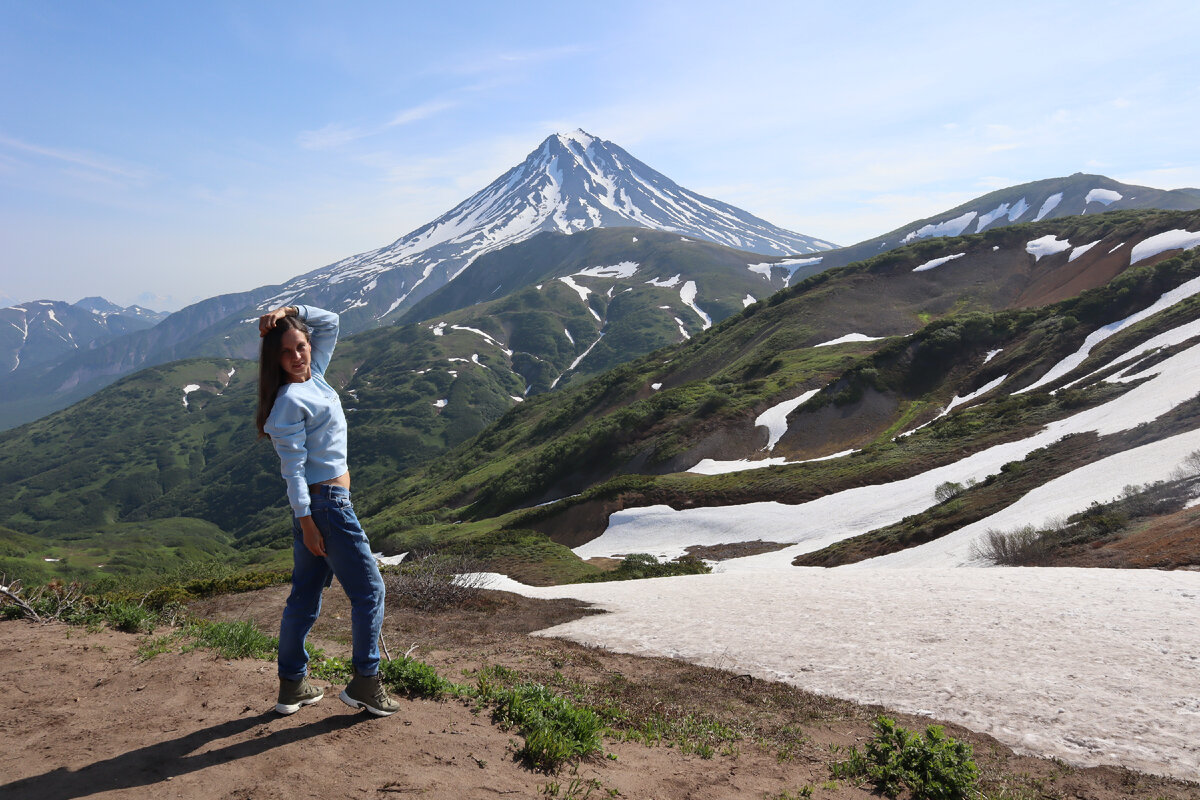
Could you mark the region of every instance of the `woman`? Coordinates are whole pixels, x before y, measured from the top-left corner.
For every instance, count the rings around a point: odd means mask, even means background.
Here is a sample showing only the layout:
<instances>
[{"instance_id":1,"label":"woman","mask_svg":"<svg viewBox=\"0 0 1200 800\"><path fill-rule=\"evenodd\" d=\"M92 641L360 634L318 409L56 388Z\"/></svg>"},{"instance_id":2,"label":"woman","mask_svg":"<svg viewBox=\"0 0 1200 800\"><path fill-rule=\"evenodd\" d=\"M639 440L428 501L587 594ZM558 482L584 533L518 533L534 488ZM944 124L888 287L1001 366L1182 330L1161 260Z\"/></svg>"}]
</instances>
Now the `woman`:
<instances>
[{"instance_id":1,"label":"woman","mask_svg":"<svg viewBox=\"0 0 1200 800\"><path fill-rule=\"evenodd\" d=\"M260 437L269 435L279 456L293 515L293 568L291 588L280 626L278 667L281 686L275 711L287 715L322 699L324 693L307 680L308 655L303 644L320 612L322 593L336 575L351 602L354 677L339 697L344 703L382 717L396 712L400 705L389 696L378 675L380 662L378 643L384 612L385 589L366 537L351 505L345 418L338 395L323 377L337 340L339 315L315 307L287 306L266 313L258 320L262 342L259 370L259 397L256 422Z\"/></svg>"}]
</instances>

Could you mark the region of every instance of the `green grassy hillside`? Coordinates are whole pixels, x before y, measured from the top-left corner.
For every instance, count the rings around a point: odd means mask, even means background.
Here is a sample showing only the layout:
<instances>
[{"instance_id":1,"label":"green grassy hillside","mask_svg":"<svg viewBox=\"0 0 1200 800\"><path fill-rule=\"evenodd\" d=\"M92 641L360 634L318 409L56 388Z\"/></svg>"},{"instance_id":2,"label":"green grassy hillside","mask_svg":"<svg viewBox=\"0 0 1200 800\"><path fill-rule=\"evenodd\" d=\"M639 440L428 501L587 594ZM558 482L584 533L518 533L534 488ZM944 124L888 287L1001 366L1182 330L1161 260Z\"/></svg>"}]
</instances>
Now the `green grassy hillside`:
<instances>
[{"instance_id":1,"label":"green grassy hillside","mask_svg":"<svg viewBox=\"0 0 1200 800\"><path fill-rule=\"evenodd\" d=\"M815 274L674 345L664 346L587 380L567 370L608 319L603 345L631 318L630 332L651 331L623 353L652 343L659 312L646 275L574 278L593 290L586 298L547 274L498 299L344 339L328 375L342 393L348 417L357 506L377 545L386 550L466 548L518 578L543 581L582 577L592 571L566 549L599 533L613 510L642 504L717 505L765 499L798 502L845 488L904 477L1015 437L1122 390L1123 386L1099 385L1051 395L1044 391L982 402L897 441L896 435L930 421L952 397L974 390L1002 374L1028 385L1098 327L1125 316L1200 271L1196 250L1129 267L1131 243L1165 230L1200 228L1200 213L1120 212L1008 227L974 236L922 241L847 267ZM96 568L101 563L143 568L175 558L120 526L147 522L141 533L202 535L209 524L244 558L262 558L253 548L287 539L289 520L275 453L253 434L254 364L244 361L202 359L171 363L132 375L73 407L0 436L0 476L12 490L0 499L0 524L40 541L17 538L13 558L42 575L61 551L70 567ZM791 427L774 452L798 460L857 448L854 457L709 477L680 471L702 459L754 456L767 440L753 420L764 410L809 390L822 390L790 417ZM1107 351L1200 313L1190 300L1105 342L1083 369ZM1044 236L1096 245L1080 258L1031 256L1026 244ZM852 332L880 338L817 347ZM114 557L123 536L135 543L125 563ZM71 540L100 550L53 551ZM203 557L233 557L201 548ZM172 554L190 548L185 535ZM937 268L918 269L953 254Z\"/></svg>"}]
</instances>

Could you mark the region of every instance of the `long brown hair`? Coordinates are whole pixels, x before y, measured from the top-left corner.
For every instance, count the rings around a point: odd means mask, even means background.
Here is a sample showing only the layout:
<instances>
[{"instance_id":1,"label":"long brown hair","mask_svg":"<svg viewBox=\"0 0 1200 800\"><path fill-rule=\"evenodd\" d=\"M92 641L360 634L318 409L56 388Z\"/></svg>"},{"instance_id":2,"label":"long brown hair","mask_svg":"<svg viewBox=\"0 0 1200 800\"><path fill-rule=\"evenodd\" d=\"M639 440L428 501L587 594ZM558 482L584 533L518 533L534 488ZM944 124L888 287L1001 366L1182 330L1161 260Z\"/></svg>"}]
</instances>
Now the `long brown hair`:
<instances>
[{"instance_id":1,"label":"long brown hair","mask_svg":"<svg viewBox=\"0 0 1200 800\"><path fill-rule=\"evenodd\" d=\"M279 388L287 382L287 377L280 364L283 335L289 330L295 329L301 332L307 341L310 341L310 332L304 321L294 316L285 316L275 322L274 327L262 338L260 353L258 389L258 402L255 419L259 438L267 436L264 427L273 407Z\"/></svg>"}]
</instances>

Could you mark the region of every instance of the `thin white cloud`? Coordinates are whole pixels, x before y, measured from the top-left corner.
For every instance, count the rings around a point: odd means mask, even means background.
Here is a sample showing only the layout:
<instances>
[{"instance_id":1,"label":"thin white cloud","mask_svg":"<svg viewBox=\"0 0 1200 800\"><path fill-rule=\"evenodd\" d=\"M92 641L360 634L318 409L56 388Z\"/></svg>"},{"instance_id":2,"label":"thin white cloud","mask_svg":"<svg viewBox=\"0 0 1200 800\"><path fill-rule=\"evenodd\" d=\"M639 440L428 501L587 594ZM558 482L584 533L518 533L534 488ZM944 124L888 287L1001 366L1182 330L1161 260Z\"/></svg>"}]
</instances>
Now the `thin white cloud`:
<instances>
[{"instance_id":1,"label":"thin white cloud","mask_svg":"<svg viewBox=\"0 0 1200 800\"><path fill-rule=\"evenodd\" d=\"M351 128L338 123L330 123L322 128L312 131L302 131L297 138L298 143L303 149L314 150L325 150L339 147L369 135L357 128Z\"/></svg>"},{"instance_id":2,"label":"thin white cloud","mask_svg":"<svg viewBox=\"0 0 1200 800\"><path fill-rule=\"evenodd\" d=\"M357 127L338 122L329 123L320 129L300 132L297 137L297 142L300 147L307 150L327 150L336 149L357 141L376 136L392 128L407 125L424 120L453 109L460 105L457 101L442 99L431 101L396 112L388 121L368 127Z\"/></svg>"},{"instance_id":3,"label":"thin white cloud","mask_svg":"<svg viewBox=\"0 0 1200 800\"><path fill-rule=\"evenodd\" d=\"M75 167L81 167L93 173L103 173L109 176L135 181L144 181L148 176L150 171L143 167L121 163L115 160L92 154L49 147L0 135L0 146L23 153L35 155Z\"/></svg>"},{"instance_id":4,"label":"thin white cloud","mask_svg":"<svg viewBox=\"0 0 1200 800\"><path fill-rule=\"evenodd\" d=\"M456 108L459 104L453 101L445 100L435 100L399 112L388 122L386 127L400 126L427 119L443 112Z\"/></svg>"}]
</instances>

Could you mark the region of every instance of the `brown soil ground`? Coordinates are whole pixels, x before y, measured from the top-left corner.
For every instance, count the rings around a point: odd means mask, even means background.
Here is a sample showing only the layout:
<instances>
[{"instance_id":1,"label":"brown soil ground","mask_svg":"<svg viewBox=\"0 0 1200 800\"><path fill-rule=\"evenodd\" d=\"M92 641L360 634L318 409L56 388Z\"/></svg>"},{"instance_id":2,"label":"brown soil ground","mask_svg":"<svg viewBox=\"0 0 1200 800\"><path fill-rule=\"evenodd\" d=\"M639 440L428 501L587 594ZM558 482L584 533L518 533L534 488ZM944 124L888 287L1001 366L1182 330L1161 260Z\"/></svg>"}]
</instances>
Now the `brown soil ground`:
<instances>
[{"instance_id":1,"label":"brown soil ground","mask_svg":"<svg viewBox=\"0 0 1200 800\"><path fill-rule=\"evenodd\" d=\"M0 707L0 798L197 798L227 800L254 798L377 798L606 797L678 799L802 797L807 786L815 798L874 798L870 787L830 781L831 745L864 744L879 709L807 694L791 687L665 659L636 658L527 634L588 612L572 601L545 602L490 591L454 610L425 613L393 608L384 626L393 656L417 644L414 654L454 681L472 682L468 673L486 665L505 665L540 680L573 687L587 697L617 697L635 719L655 715L721 720L742 735L707 758L679 747L605 739L605 754L553 775L533 771L513 758L520 734L503 730L464 701L403 700L400 713L383 719L352 711L336 699L341 686L327 686L325 699L287 718L274 714L276 674L273 662L224 659L209 651L169 652L141 661L137 649L149 637L19 621L0 622L0 686L6 687ZM990 738L947 724L950 735L971 742L983 777L984 797L1024 800L1039 798L1200 798L1200 786L1110 768L1078 769L1050 760L1016 755ZM192 610L211 619L250 619L272 633L276 628L287 587L205 600ZM348 655L348 603L335 586L312 638L330 654ZM893 714L904 727L921 730L930 720Z\"/></svg>"}]
</instances>

